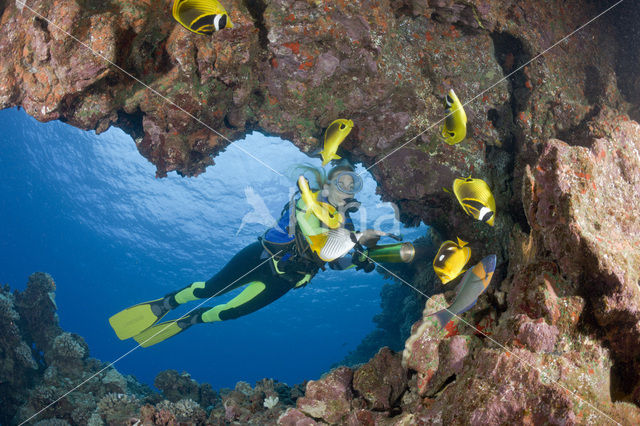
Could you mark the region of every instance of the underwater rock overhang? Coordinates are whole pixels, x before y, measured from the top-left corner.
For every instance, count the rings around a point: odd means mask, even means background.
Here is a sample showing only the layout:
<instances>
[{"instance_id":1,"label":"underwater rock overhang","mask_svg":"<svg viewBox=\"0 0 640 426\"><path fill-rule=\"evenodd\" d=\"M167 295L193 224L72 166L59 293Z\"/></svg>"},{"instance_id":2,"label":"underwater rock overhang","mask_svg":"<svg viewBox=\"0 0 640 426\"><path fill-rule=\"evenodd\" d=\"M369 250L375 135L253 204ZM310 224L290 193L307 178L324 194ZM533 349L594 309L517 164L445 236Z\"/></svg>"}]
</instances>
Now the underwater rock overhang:
<instances>
[{"instance_id":1,"label":"underwater rock overhang","mask_svg":"<svg viewBox=\"0 0 640 426\"><path fill-rule=\"evenodd\" d=\"M447 236L465 236L475 253L497 253L500 265L491 291L470 314L507 346L535 355L552 343L534 344L538 332L552 340L561 359L587 369L569 356L576 343L591 338L602 369L613 372L613 395L594 384L593 396L609 414L634 413L614 402L621 395L640 403L638 354L632 349L640 339L638 319L638 244L635 239L639 219L617 211L620 204L637 202L637 128L624 114L638 109L623 97L635 75L617 61L620 51L637 58L637 44L620 45L618 18L639 13L634 3L623 4L529 64L529 60L600 13L610 2L561 1L533 4L511 1L363 1L228 1L224 3L235 26L205 38L188 32L170 18L168 0L163 8L150 3L49 1L4 4L0 37L0 102L3 107L21 105L29 114L42 121L60 119L80 128L102 131L114 124L134 136L140 153L156 165L159 177L173 170L185 175L200 174L226 144L254 129L288 138L304 151L319 147L322 130L337 117L349 117L357 126L343 145L350 158L371 167L385 199L398 203L405 221L423 220ZM495 228L471 221L441 187L449 187L454 178L471 174L490 182L499 210ZM464 102L468 100L469 133L466 142L450 147L436 139L444 95L452 87ZM529 398L517 401L523 412L538 413ZM460 377L444 390L440 402L464 381ZM609 230L617 237L617 245L600 242ZM562 334L557 334L536 324L541 319ZM568 401L569 412L579 417L575 402ZM625 371L626 383L618 384L619 371ZM612 196L606 183L616 183ZM506 352L491 355L498 362ZM474 353L490 350L479 346Z\"/></svg>"}]
</instances>

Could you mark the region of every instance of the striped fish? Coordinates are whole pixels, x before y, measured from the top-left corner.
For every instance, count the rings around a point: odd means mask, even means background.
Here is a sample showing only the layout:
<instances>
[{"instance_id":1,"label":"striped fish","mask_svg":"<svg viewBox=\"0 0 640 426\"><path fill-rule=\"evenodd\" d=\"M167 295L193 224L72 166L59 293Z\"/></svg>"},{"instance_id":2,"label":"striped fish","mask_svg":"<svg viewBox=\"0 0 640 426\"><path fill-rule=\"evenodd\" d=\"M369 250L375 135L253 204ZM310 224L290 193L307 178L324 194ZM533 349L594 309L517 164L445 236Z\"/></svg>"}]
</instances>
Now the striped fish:
<instances>
[{"instance_id":1,"label":"striped fish","mask_svg":"<svg viewBox=\"0 0 640 426\"><path fill-rule=\"evenodd\" d=\"M447 308L430 315L436 317L442 330L445 327L454 315L459 315L467 311L473 307L477 301L478 297L486 290L492 278L496 264L496 255L492 254L484 258L472 268L466 272L459 286L456 297L452 305Z\"/></svg>"},{"instance_id":2,"label":"striped fish","mask_svg":"<svg viewBox=\"0 0 640 426\"><path fill-rule=\"evenodd\" d=\"M469 178L456 178L453 184L453 192L466 213L476 219L484 222L491 226L494 226L496 211L495 199L487 183L481 179L475 179Z\"/></svg>"},{"instance_id":3,"label":"striped fish","mask_svg":"<svg viewBox=\"0 0 640 426\"><path fill-rule=\"evenodd\" d=\"M224 28L232 28L233 26L225 9L217 0L174 0L172 11L173 17L182 25L189 30L195 33L205 35L209 35Z\"/></svg>"}]
</instances>

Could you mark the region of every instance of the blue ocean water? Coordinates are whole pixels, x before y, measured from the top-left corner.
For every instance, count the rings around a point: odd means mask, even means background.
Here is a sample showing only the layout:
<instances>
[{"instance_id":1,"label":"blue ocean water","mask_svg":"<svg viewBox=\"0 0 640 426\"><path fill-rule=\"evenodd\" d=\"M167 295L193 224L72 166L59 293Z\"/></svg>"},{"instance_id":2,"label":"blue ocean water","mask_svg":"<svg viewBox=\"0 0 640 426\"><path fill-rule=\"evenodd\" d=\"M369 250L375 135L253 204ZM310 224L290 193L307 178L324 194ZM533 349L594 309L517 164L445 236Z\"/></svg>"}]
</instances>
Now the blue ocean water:
<instances>
[{"instance_id":1,"label":"blue ocean water","mask_svg":"<svg viewBox=\"0 0 640 426\"><path fill-rule=\"evenodd\" d=\"M76 129L61 122L40 123L15 108L0 111L0 284L23 290L29 275L37 270L51 273L57 285L56 299L61 327L83 336L89 345L91 356L110 363L137 346L133 340L120 341L109 326L108 317L133 304L161 297L194 281L205 281L224 265L227 259L255 240L267 227L268 219L277 219L288 199L295 180L280 176L233 146L237 144L283 174L290 175L291 166L302 163L320 164L320 159L311 159L287 141L254 133L235 143L214 159L217 163L197 178L183 178L174 173L163 179L155 179L155 168L137 152L134 141L117 128L98 135ZM231 387L241 380L252 384L263 377L273 378L291 385L319 377L349 352L374 328L373 316L380 311L380 289L385 281L376 273L328 270L317 275L309 286L291 292L260 311L233 321L196 326L173 338L147 349L139 348L117 362L116 369L151 385L158 372L168 369L188 372L196 381L210 383L214 388ZM376 183L367 172L359 198L364 207L353 217L358 229L373 228L403 234L407 242L423 235L427 227L405 228L395 220L393 207L375 195ZM262 200L269 215L256 216L250 200L260 208ZM236 293L207 302L212 306L233 297ZM195 302L177 311L179 315L194 306Z\"/></svg>"}]
</instances>

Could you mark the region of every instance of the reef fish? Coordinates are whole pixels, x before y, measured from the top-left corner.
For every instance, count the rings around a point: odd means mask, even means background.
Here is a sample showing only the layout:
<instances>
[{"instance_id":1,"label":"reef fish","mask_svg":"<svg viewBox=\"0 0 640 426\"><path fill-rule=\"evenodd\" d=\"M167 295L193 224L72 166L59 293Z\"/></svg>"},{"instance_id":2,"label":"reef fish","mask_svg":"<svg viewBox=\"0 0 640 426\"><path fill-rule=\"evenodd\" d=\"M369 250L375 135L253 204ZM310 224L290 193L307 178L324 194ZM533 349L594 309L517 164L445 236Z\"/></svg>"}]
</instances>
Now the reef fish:
<instances>
[{"instance_id":1,"label":"reef fish","mask_svg":"<svg viewBox=\"0 0 640 426\"><path fill-rule=\"evenodd\" d=\"M496 264L496 255L492 254L484 258L472 268L466 272L458 288L457 294L453 303L447 308L430 315L436 317L439 323L441 329L445 327L454 315L459 315L472 308L475 304L478 298L487 288L492 278Z\"/></svg>"},{"instance_id":2,"label":"reef fish","mask_svg":"<svg viewBox=\"0 0 640 426\"><path fill-rule=\"evenodd\" d=\"M481 179L473 179L469 176L468 178L456 178L453 184L453 191L457 199L466 213L476 219L484 222L494 227L496 211L495 199L487 183Z\"/></svg>"},{"instance_id":3,"label":"reef fish","mask_svg":"<svg viewBox=\"0 0 640 426\"><path fill-rule=\"evenodd\" d=\"M308 236L311 249L317 253L320 258L325 261L332 261L345 255L355 246L357 239L361 234L359 233L354 233L343 227L335 229L330 229L326 232L320 234Z\"/></svg>"},{"instance_id":4,"label":"reef fish","mask_svg":"<svg viewBox=\"0 0 640 426\"><path fill-rule=\"evenodd\" d=\"M232 28L233 26L228 14L222 5L216 0L174 0L172 14L175 19L188 30L198 34L209 35L224 28Z\"/></svg>"},{"instance_id":5,"label":"reef fish","mask_svg":"<svg viewBox=\"0 0 640 426\"><path fill-rule=\"evenodd\" d=\"M336 154L339 147L346 137L350 132L354 125L353 120L341 119L337 119L331 123L325 132L323 149L319 152L323 158L322 165L324 167L331 161L341 159L341 157Z\"/></svg>"},{"instance_id":6,"label":"reef fish","mask_svg":"<svg viewBox=\"0 0 640 426\"><path fill-rule=\"evenodd\" d=\"M433 261L433 267L436 274L444 284L450 282L461 274L471 255L471 249L467 247L467 243L458 238L456 242L448 240L442 243Z\"/></svg>"},{"instance_id":7,"label":"reef fish","mask_svg":"<svg viewBox=\"0 0 640 426\"><path fill-rule=\"evenodd\" d=\"M466 136L466 131L467 117L462 104L452 89L450 89L445 99L445 112L446 116L444 122L441 132L441 136L448 145L453 145L463 141Z\"/></svg>"},{"instance_id":8,"label":"reef fish","mask_svg":"<svg viewBox=\"0 0 640 426\"><path fill-rule=\"evenodd\" d=\"M335 229L339 227L344 221L341 214L337 211L335 207L328 203L322 202L317 200L317 193L312 192L305 177L301 175L298 179L298 186L300 190L301 197L306 207L305 215L308 216L313 213L318 219L330 228Z\"/></svg>"}]
</instances>

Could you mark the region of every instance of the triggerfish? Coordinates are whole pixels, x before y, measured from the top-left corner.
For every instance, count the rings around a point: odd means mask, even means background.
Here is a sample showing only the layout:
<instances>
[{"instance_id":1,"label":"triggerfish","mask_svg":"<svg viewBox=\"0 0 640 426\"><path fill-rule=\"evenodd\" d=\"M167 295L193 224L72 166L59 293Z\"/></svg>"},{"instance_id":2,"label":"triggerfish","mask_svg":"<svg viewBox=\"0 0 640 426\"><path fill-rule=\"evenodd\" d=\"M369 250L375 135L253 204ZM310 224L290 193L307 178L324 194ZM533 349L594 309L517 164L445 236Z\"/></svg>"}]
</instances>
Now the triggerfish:
<instances>
[{"instance_id":1,"label":"triggerfish","mask_svg":"<svg viewBox=\"0 0 640 426\"><path fill-rule=\"evenodd\" d=\"M442 243L433 261L433 267L436 274L444 284L450 282L461 274L471 255L471 249L466 246L468 244L457 237L457 243L449 240Z\"/></svg>"},{"instance_id":2,"label":"triggerfish","mask_svg":"<svg viewBox=\"0 0 640 426\"><path fill-rule=\"evenodd\" d=\"M306 207L306 216L313 214L321 221L330 228L335 229L339 227L343 222L342 215L331 204L322 202L317 200L317 193L313 193L309 187L307 179L301 175L298 180L298 186L300 190L302 199Z\"/></svg>"},{"instance_id":3,"label":"triggerfish","mask_svg":"<svg viewBox=\"0 0 640 426\"><path fill-rule=\"evenodd\" d=\"M441 133L442 137L447 144L452 145L459 143L466 137L466 131L467 117L465 112L463 106L453 90L454 89L450 89L445 99L445 112L446 116L444 122Z\"/></svg>"},{"instance_id":4,"label":"triggerfish","mask_svg":"<svg viewBox=\"0 0 640 426\"><path fill-rule=\"evenodd\" d=\"M495 270L496 262L496 255L492 254L484 258L472 268L466 272L458 288L456 297L452 305L447 308L430 315L435 316L439 323L441 329L445 327L454 315L459 315L472 308L475 304L479 296L485 291L489 284Z\"/></svg>"},{"instance_id":5,"label":"triggerfish","mask_svg":"<svg viewBox=\"0 0 640 426\"><path fill-rule=\"evenodd\" d=\"M339 147L346 137L350 132L354 125L353 120L341 119L337 119L331 123L325 132L323 150L319 152L322 156L322 167L326 166L331 161L341 159L341 157L336 154Z\"/></svg>"},{"instance_id":6,"label":"triggerfish","mask_svg":"<svg viewBox=\"0 0 640 426\"><path fill-rule=\"evenodd\" d=\"M195 33L205 35L209 35L224 28L232 28L233 26L228 14L222 5L216 0L174 0L172 11L173 17L182 25L187 29Z\"/></svg>"},{"instance_id":7,"label":"triggerfish","mask_svg":"<svg viewBox=\"0 0 640 426\"><path fill-rule=\"evenodd\" d=\"M495 199L487 183L481 179L473 179L469 176L468 178L456 178L453 184L453 192L466 213L474 218L490 225L494 226L496 211Z\"/></svg>"}]
</instances>

